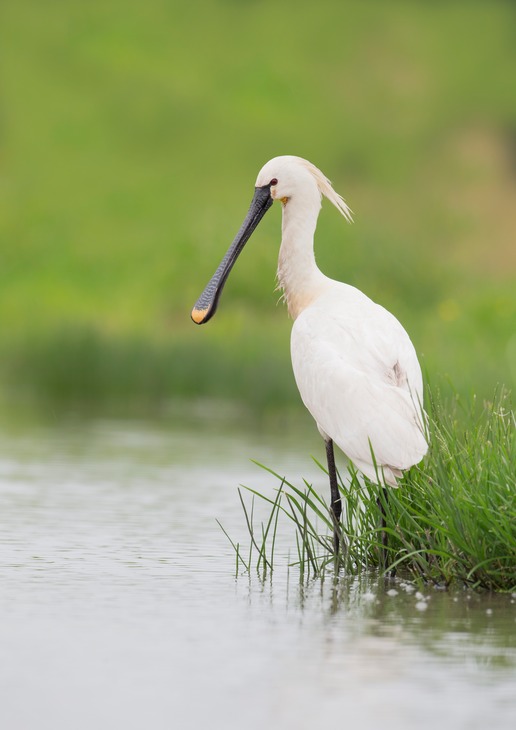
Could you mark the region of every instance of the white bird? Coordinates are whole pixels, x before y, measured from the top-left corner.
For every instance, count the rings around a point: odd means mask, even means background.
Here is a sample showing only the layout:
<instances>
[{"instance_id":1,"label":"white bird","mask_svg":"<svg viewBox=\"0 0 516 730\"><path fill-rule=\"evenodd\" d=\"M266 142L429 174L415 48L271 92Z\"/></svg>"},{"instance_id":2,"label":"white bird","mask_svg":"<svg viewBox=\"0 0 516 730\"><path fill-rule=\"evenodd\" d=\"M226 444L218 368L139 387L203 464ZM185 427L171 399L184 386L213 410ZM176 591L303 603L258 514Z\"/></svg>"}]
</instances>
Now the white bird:
<instances>
[{"instance_id":1,"label":"white bird","mask_svg":"<svg viewBox=\"0 0 516 730\"><path fill-rule=\"evenodd\" d=\"M355 287L329 278L320 271L314 257L314 234L324 195L348 221L352 220L350 210L341 196L335 192L329 180L310 162L296 156L280 156L268 161L258 174L253 200L247 216L234 241L192 311L192 320L198 324L206 323L215 312L220 294L232 267L242 249L263 216L275 200L280 200L283 208L281 241L277 274L278 282L292 319L291 353L294 376L303 402L315 420L325 441L333 511L336 531L341 515L341 504L337 481L333 445L334 441L360 472L373 481L394 487L404 471L421 461L427 450L421 369L411 339L397 319ZM338 537L335 531L335 548L338 549Z\"/></svg>"}]
</instances>

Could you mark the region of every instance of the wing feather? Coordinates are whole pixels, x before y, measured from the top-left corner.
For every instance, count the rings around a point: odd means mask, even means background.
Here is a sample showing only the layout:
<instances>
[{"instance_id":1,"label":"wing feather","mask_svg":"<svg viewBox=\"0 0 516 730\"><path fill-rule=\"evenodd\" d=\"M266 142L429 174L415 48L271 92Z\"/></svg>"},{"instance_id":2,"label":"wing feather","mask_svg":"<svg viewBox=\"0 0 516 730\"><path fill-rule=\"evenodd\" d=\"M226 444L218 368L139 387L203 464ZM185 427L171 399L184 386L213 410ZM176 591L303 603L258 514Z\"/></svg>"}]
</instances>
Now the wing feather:
<instances>
[{"instance_id":1,"label":"wing feather","mask_svg":"<svg viewBox=\"0 0 516 730\"><path fill-rule=\"evenodd\" d=\"M416 354L408 335L395 317L352 287L341 285L344 289L320 298L316 303L304 310L294 323L291 344L294 375L304 403L320 427L368 477L375 479L375 469L371 453L372 448L378 466L384 469L386 481L393 483L401 471L420 461L427 450L422 409L422 377Z\"/></svg>"}]
</instances>

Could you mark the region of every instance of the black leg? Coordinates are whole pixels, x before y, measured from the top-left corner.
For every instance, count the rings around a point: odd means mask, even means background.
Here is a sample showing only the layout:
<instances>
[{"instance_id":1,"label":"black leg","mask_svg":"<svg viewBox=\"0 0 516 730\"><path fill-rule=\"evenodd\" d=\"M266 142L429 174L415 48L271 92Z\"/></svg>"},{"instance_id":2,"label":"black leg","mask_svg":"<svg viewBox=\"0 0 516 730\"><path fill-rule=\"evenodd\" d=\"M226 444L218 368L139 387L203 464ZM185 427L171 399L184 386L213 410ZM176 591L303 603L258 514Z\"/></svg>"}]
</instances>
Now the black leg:
<instances>
[{"instance_id":1,"label":"black leg","mask_svg":"<svg viewBox=\"0 0 516 730\"><path fill-rule=\"evenodd\" d=\"M387 556L388 536L385 530L386 524L386 507L388 500L388 488L384 486L382 487L383 497L379 495L377 499L377 504L380 512L381 540L382 547L381 554L381 563L383 568L387 569Z\"/></svg>"},{"instance_id":2,"label":"black leg","mask_svg":"<svg viewBox=\"0 0 516 730\"><path fill-rule=\"evenodd\" d=\"M341 496L338 487L333 444L333 441L330 439L326 441L326 452L331 495L331 507L334 524L334 549L335 555L338 555L339 547L339 527L342 510Z\"/></svg>"}]
</instances>

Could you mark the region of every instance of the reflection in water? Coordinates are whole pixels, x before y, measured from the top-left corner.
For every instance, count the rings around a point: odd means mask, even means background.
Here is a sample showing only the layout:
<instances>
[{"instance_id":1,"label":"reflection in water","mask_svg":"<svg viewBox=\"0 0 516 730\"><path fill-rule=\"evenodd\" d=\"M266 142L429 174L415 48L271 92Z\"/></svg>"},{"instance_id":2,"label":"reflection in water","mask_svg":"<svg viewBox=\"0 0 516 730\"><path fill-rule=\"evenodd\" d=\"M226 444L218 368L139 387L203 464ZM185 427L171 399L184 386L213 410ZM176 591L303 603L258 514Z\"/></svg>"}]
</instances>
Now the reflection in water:
<instances>
[{"instance_id":1,"label":"reflection in water","mask_svg":"<svg viewBox=\"0 0 516 730\"><path fill-rule=\"evenodd\" d=\"M21 428L15 433L4 431L0 440L0 502L2 546L0 606L1 689L0 726L7 728L154 728L310 728L352 722L359 728L481 728L488 722L499 728L516 727L516 599L510 595L482 596L459 590L448 593L415 587L401 580L385 582L374 577L317 581L300 586L285 558L271 580L234 574L234 554L214 519L219 518L230 533L245 542L246 533L235 487L242 482L263 490L277 485L248 461L254 457L296 480L303 475L326 488L325 480L305 455L320 448L318 437L232 432L219 426L178 430L170 426L105 422L71 423L65 428ZM296 550L284 540L278 550Z\"/></svg>"}]
</instances>

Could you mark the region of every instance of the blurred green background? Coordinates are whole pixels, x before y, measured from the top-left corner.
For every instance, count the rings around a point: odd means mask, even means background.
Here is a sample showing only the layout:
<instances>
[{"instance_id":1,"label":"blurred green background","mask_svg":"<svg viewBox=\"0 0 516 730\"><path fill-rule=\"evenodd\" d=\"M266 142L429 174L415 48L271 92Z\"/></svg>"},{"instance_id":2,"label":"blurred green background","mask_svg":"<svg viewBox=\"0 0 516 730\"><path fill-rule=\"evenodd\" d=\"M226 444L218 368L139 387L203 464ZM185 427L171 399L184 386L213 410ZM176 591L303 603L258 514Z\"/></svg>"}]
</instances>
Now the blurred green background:
<instances>
[{"instance_id":1,"label":"blurred green background","mask_svg":"<svg viewBox=\"0 0 516 730\"><path fill-rule=\"evenodd\" d=\"M255 234L228 282L217 318L201 329L190 322L191 308L240 225L252 195L256 173L268 159L281 153L305 156L322 169L355 212L355 223L348 227L330 204L324 204L315 242L319 265L326 274L357 286L397 315L409 332L431 381L450 384L460 392L490 395L498 382L514 386L516 365L516 4L507 1L373 2L236 0L71 2L67 0L7 0L1 10L0 131L0 386L4 396L73 404L157 406L183 396L231 397L254 406L283 407L299 402L289 365L289 319L274 290L281 212L274 207Z\"/></svg>"}]
</instances>

